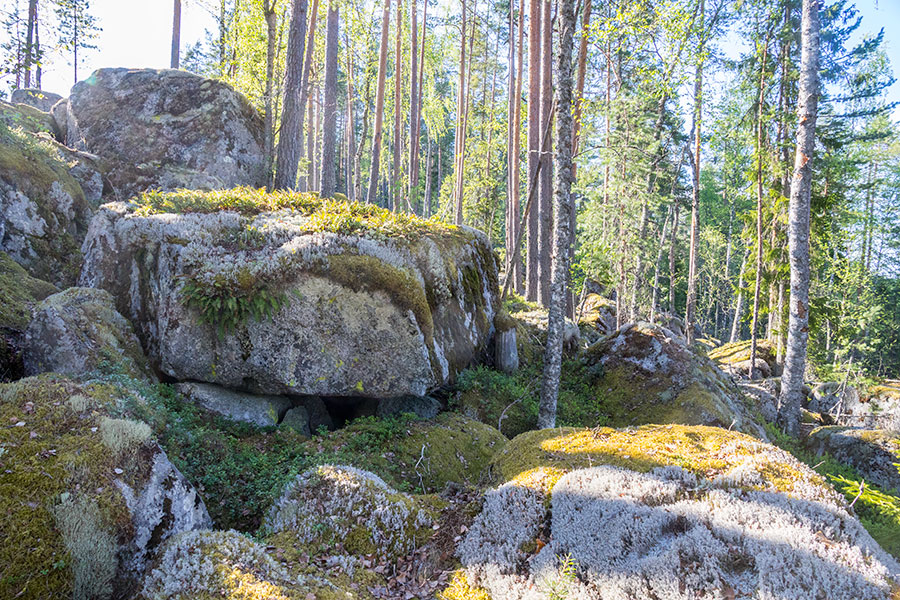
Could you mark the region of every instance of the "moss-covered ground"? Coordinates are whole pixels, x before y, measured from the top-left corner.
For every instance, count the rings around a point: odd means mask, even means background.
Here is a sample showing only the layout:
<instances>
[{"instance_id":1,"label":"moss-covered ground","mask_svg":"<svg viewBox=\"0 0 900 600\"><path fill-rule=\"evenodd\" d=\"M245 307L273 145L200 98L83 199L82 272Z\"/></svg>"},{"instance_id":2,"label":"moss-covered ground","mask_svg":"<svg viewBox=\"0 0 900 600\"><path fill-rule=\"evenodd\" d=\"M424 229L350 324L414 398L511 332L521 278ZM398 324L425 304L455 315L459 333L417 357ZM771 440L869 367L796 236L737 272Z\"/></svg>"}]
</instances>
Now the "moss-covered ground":
<instances>
[{"instance_id":1,"label":"moss-covered ground","mask_svg":"<svg viewBox=\"0 0 900 600\"><path fill-rule=\"evenodd\" d=\"M31 319L32 306L57 291L56 287L49 283L32 277L19 265L15 262L4 252L0 252L0 327L20 331L26 328Z\"/></svg>"}]
</instances>

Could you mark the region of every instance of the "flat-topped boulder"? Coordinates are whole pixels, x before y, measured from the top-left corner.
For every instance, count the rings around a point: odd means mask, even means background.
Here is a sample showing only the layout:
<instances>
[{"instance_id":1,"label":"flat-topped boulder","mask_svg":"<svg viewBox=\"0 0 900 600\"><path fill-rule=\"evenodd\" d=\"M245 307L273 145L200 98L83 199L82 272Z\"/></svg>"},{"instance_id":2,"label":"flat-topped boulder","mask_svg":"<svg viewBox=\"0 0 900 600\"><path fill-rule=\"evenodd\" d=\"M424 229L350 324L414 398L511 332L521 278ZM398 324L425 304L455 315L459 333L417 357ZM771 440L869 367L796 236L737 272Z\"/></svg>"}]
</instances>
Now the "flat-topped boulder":
<instances>
[{"instance_id":1,"label":"flat-topped boulder","mask_svg":"<svg viewBox=\"0 0 900 600\"><path fill-rule=\"evenodd\" d=\"M83 248L86 258L80 285L105 288L116 298L118 310L131 319L152 363L173 379L212 383L261 394L372 397L423 396L430 390L453 380L488 345L498 304L497 264L486 236L477 231L392 213L374 206L320 199L312 194L273 193L242 189L218 192L147 193L131 203L105 204L95 216Z\"/></svg>"},{"instance_id":2,"label":"flat-topped boulder","mask_svg":"<svg viewBox=\"0 0 900 600\"><path fill-rule=\"evenodd\" d=\"M265 184L264 128L263 118L247 99L226 84L183 71L146 69L107 68L97 70L87 79L76 84L65 106L54 109L54 118L64 124L66 145L97 154L110 164L110 181L120 198L148 189L216 189L243 185L260 186Z\"/></svg>"}]
</instances>

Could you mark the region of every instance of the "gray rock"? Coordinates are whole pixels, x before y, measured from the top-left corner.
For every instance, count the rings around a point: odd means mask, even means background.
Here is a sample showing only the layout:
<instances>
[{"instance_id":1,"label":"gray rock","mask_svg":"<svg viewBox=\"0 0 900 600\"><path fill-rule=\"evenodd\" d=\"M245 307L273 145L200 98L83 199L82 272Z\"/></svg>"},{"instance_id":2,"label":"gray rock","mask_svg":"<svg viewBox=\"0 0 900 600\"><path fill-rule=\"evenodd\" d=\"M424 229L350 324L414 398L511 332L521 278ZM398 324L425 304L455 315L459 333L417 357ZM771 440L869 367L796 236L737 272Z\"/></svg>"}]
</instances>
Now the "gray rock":
<instances>
[{"instance_id":1,"label":"gray rock","mask_svg":"<svg viewBox=\"0 0 900 600\"><path fill-rule=\"evenodd\" d=\"M56 103L64 98L57 94L37 89L27 88L13 89L10 99L12 103L21 103L38 109L44 112L49 112Z\"/></svg>"},{"instance_id":2,"label":"gray rock","mask_svg":"<svg viewBox=\"0 0 900 600\"><path fill-rule=\"evenodd\" d=\"M264 127L262 116L246 99L226 84L183 71L117 68L96 70L88 79L74 85L65 112L66 145L96 154L110 164L109 181L120 199L125 199L146 189L215 189L244 185L258 188L265 184ZM62 120L63 109L57 109L57 120Z\"/></svg>"},{"instance_id":3,"label":"gray rock","mask_svg":"<svg viewBox=\"0 0 900 600\"><path fill-rule=\"evenodd\" d=\"M129 322L116 311L112 296L104 290L77 287L49 296L38 306L34 317L26 330L23 352L25 373L29 375L50 372L76 377L82 377L94 371L111 369L123 372L133 377L152 379L152 372Z\"/></svg>"},{"instance_id":4,"label":"gray rock","mask_svg":"<svg viewBox=\"0 0 900 600\"><path fill-rule=\"evenodd\" d=\"M407 413L414 414L417 418L425 420L434 419L439 413L442 407L440 402L434 398L428 397L405 396L403 397L383 399L379 401L376 413L377 416L383 418Z\"/></svg>"},{"instance_id":5,"label":"gray rock","mask_svg":"<svg viewBox=\"0 0 900 600\"><path fill-rule=\"evenodd\" d=\"M307 397L294 398L295 405L301 406L307 411L310 431L314 433L318 431L321 426L330 431L334 430L335 426L332 418L323 400L317 396L305 396Z\"/></svg>"},{"instance_id":6,"label":"gray rock","mask_svg":"<svg viewBox=\"0 0 900 600\"><path fill-rule=\"evenodd\" d=\"M828 415L839 425L868 429L877 429L900 432L900 385L887 381L884 385L872 386L865 395L852 385L843 385L837 382L829 382L818 384L813 388L809 402L809 410Z\"/></svg>"},{"instance_id":7,"label":"gray rock","mask_svg":"<svg viewBox=\"0 0 900 600\"><path fill-rule=\"evenodd\" d=\"M244 422L261 427L274 426L278 424L281 418L291 407L291 401L281 396L264 396L234 391L215 385L200 383L181 383L176 385L176 389L188 400L208 410L235 421Z\"/></svg>"},{"instance_id":8,"label":"gray rock","mask_svg":"<svg viewBox=\"0 0 900 600\"><path fill-rule=\"evenodd\" d=\"M499 305L496 263L486 236L469 228L446 230L437 227L419 236L379 240L347 234L308 233L308 216L285 211L249 217L231 213L138 216L127 204L105 204L95 217L83 249L86 259L80 284L107 289L118 299L119 307L134 323L154 365L177 380L193 380L273 394L366 397L420 396L451 381L485 349L493 331L493 318ZM257 281L277 281L285 303L278 311L259 320L250 317L225 334L213 323L205 322L196 308L186 305L181 283L187 278L232 277L245 272ZM249 229L262 235L253 249L235 250L227 241Z\"/></svg>"},{"instance_id":9,"label":"gray rock","mask_svg":"<svg viewBox=\"0 0 900 600\"><path fill-rule=\"evenodd\" d=\"M819 456L827 452L839 461L855 468L864 479L896 493L900 491L900 471L896 465L900 460L900 437L895 433L877 430L856 429L837 426L829 426L815 429L807 439L807 443Z\"/></svg>"},{"instance_id":10,"label":"gray rock","mask_svg":"<svg viewBox=\"0 0 900 600\"><path fill-rule=\"evenodd\" d=\"M280 425L282 427L288 427L292 428L303 435L310 436L310 417L306 408L302 406L298 406L288 410L285 414Z\"/></svg>"},{"instance_id":11,"label":"gray rock","mask_svg":"<svg viewBox=\"0 0 900 600\"><path fill-rule=\"evenodd\" d=\"M516 328L511 328L504 331L498 331L495 335L495 343L494 362L495 368L504 373L509 374L515 373L519 367L519 360L517 342L517 332Z\"/></svg>"}]
</instances>

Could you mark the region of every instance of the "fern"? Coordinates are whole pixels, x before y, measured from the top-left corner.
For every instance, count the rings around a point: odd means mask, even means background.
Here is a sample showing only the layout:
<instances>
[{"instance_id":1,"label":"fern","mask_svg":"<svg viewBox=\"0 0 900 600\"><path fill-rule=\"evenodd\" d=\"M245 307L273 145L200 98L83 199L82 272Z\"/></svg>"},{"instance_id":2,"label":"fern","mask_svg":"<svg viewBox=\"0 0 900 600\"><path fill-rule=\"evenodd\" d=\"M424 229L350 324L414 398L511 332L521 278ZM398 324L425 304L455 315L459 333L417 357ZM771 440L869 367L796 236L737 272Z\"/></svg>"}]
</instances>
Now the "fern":
<instances>
[{"instance_id":1,"label":"fern","mask_svg":"<svg viewBox=\"0 0 900 600\"><path fill-rule=\"evenodd\" d=\"M181 292L182 304L198 312L202 323L216 326L220 339L252 318L259 322L272 317L287 303L287 295L283 292L275 290L264 284L253 287L224 285L222 281L215 280L211 283L200 282L195 279L184 277L182 281Z\"/></svg>"}]
</instances>

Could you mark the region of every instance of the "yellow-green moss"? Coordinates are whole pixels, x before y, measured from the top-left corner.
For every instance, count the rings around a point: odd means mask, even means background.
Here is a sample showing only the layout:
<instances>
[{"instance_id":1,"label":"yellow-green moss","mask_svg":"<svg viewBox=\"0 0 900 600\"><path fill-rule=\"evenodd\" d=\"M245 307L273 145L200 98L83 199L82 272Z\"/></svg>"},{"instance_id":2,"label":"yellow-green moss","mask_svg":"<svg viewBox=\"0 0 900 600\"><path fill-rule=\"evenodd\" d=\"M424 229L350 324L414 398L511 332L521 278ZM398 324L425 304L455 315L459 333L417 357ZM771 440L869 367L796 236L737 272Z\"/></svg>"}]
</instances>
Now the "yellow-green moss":
<instances>
[{"instance_id":1,"label":"yellow-green moss","mask_svg":"<svg viewBox=\"0 0 900 600\"><path fill-rule=\"evenodd\" d=\"M33 305L57 291L56 287L49 283L29 276L27 272L4 252L0 252L0 327L23 331L31 319L31 310Z\"/></svg>"},{"instance_id":2,"label":"yellow-green moss","mask_svg":"<svg viewBox=\"0 0 900 600\"><path fill-rule=\"evenodd\" d=\"M610 465L641 472L664 466L678 466L705 478L715 477L743 463L747 458L775 451L772 447L744 434L715 427L671 425L648 425L633 429L557 429L528 432L513 439L489 466L492 482L499 483L515 480L521 484L548 492L560 477L571 470L599 465ZM805 481L818 485L824 485L820 477L800 471L784 460L773 460L764 465L762 475L766 483L779 490L791 490L794 485Z\"/></svg>"},{"instance_id":3,"label":"yellow-green moss","mask_svg":"<svg viewBox=\"0 0 900 600\"><path fill-rule=\"evenodd\" d=\"M486 591L479 587L470 584L464 571L458 570L451 575L450 581L446 588L440 591L437 596L437 600L491 600L490 596Z\"/></svg>"},{"instance_id":4,"label":"yellow-green moss","mask_svg":"<svg viewBox=\"0 0 900 600\"><path fill-rule=\"evenodd\" d=\"M19 127L26 131L33 133L41 133L54 134L55 126L54 121L51 115L29 105L19 103L15 104L0 101L0 122L9 127Z\"/></svg>"},{"instance_id":5,"label":"yellow-green moss","mask_svg":"<svg viewBox=\"0 0 900 600\"><path fill-rule=\"evenodd\" d=\"M709 350L708 357L720 364L733 365L750 360L751 340L729 343ZM775 350L773 345L767 340L757 340L757 357L768 364L773 364L776 360Z\"/></svg>"},{"instance_id":6,"label":"yellow-green moss","mask_svg":"<svg viewBox=\"0 0 900 600\"><path fill-rule=\"evenodd\" d=\"M117 463L103 442L99 429L101 414L93 408L78 412L66 401L74 395L93 396L91 386L80 386L66 379L48 375L0 386L0 421L4 431L0 447L0 561L3 567L0 583L0 598L62 598L72 594L73 576L71 569L76 568L80 557L72 557L54 521L54 511L64 494L97 507L103 529L116 537L125 534L131 526L128 511L113 480L133 473L116 474Z\"/></svg>"}]
</instances>

